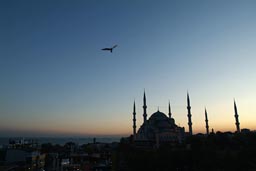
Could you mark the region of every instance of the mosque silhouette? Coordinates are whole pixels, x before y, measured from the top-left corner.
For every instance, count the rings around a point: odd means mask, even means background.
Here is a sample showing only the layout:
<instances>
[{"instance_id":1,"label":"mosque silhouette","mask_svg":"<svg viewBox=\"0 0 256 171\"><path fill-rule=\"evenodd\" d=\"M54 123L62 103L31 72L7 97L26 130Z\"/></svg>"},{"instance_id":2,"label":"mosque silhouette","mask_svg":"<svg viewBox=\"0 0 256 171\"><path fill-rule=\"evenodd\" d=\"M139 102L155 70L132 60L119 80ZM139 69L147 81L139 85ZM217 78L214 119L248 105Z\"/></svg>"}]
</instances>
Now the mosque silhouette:
<instances>
[{"instance_id":1,"label":"mosque silhouette","mask_svg":"<svg viewBox=\"0 0 256 171\"><path fill-rule=\"evenodd\" d=\"M143 101L143 122L137 132L136 117L136 105L134 100L133 111L133 127L132 125L133 130L132 139L134 143L138 146L154 146L157 148L162 144L178 143L182 143L186 137L193 135L192 122L192 117L191 110L189 93L187 93L187 106L188 128L188 132L185 132L185 128L176 125L173 117L172 116L170 102L168 108L168 116L159 110L154 113L147 120L147 115L146 94L144 90ZM236 131L238 133L240 133L240 125L238 116L237 107L234 99L234 104ZM205 107L205 121L206 135L209 135L209 128L207 111Z\"/></svg>"}]
</instances>

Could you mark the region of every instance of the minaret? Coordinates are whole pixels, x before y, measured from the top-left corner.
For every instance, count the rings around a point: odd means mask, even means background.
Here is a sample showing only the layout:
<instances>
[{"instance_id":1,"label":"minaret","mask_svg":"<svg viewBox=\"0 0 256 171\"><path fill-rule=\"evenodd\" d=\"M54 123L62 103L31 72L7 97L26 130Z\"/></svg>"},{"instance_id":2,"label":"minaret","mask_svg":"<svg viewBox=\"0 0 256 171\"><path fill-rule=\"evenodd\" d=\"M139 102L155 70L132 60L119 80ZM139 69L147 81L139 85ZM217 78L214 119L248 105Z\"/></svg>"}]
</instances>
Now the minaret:
<instances>
[{"instance_id":1,"label":"minaret","mask_svg":"<svg viewBox=\"0 0 256 171\"><path fill-rule=\"evenodd\" d=\"M172 114L171 113L170 100L169 102L169 107L168 105L169 112L168 114L169 116L170 119Z\"/></svg>"},{"instance_id":2,"label":"minaret","mask_svg":"<svg viewBox=\"0 0 256 171\"><path fill-rule=\"evenodd\" d=\"M144 123L146 123L147 119L147 115L146 108L147 110L146 101L145 89L144 91L143 104L143 108L144 114L143 112Z\"/></svg>"},{"instance_id":3,"label":"minaret","mask_svg":"<svg viewBox=\"0 0 256 171\"><path fill-rule=\"evenodd\" d=\"M187 104L188 116L187 114L188 118L188 122L189 130L189 134L192 135L193 134L192 131L192 126L191 115L192 117L191 113L191 109L189 95L187 92Z\"/></svg>"},{"instance_id":4,"label":"minaret","mask_svg":"<svg viewBox=\"0 0 256 171\"><path fill-rule=\"evenodd\" d=\"M135 140L136 137L136 109L135 102L134 100L133 111L133 134Z\"/></svg>"},{"instance_id":5,"label":"minaret","mask_svg":"<svg viewBox=\"0 0 256 171\"><path fill-rule=\"evenodd\" d=\"M234 106L235 116L234 114L236 122L235 124L236 124L237 133L240 133L240 128L239 117L238 119L239 116L238 115L237 108L235 100L234 101Z\"/></svg>"},{"instance_id":6,"label":"minaret","mask_svg":"<svg viewBox=\"0 0 256 171\"><path fill-rule=\"evenodd\" d=\"M209 129L208 120L207 111L205 107L205 116L206 130L206 134L209 135Z\"/></svg>"}]
</instances>

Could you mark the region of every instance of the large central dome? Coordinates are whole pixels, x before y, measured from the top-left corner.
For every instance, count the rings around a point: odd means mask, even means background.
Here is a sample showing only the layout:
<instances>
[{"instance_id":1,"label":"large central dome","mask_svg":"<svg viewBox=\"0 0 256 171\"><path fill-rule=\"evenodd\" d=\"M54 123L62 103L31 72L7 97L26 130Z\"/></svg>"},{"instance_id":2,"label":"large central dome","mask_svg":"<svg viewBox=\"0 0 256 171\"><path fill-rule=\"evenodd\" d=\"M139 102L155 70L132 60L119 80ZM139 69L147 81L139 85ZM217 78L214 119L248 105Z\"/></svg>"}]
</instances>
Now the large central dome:
<instances>
[{"instance_id":1,"label":"large central dome","mask_svg":"<svg viewBox=\"0 0 256 171\"><path fill-rule=\"evenodd\" d=\"M156 111L158 112L153 113L149 119L150 120L165 120L169 118L163 113L159 111Z\"/></svg>"},{"instance_id":2,"label":"large central dome","mask_svg":"<svg viewBox=\"0 0 256 171\"><path fill-rule=\"evenodd\" d=\"M169 117L163 113L159 111L158 111L154 113L153 113L147 121L143 123L138 131L137 136L137 140L145 140L156 141L157 137L160 142L167 142L180 141L182 136L183 136L184 130L184 128L181 128L176 125L174 119Z\"/></svg>"},{"instance_id":3,"label":"large central dome","mask_svg":"<svg viewBox=\"0 0 256 171\"><path fill-rule=\"evenodd\" d=\"M175 127L176 127L175 122L174 124L174 120L175 119L169 118L163 113L159 111L156 111L158 112L153 113L149 119L148 121L148 125L151 127L152 127L156 130L160 132L167 131L167 130L169 131Z\"/></svg>"}]
</instances>

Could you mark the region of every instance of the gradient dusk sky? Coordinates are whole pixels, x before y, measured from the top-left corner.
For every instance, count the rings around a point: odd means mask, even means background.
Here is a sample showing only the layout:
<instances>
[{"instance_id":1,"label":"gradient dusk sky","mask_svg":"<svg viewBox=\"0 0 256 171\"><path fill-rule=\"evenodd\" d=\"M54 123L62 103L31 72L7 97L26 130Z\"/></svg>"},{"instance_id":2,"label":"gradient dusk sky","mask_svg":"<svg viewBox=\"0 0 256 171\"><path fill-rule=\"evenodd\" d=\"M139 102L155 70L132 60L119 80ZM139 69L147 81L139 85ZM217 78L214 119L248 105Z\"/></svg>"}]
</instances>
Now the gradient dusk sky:
<instances>
[{"instance_id":1,"label":"gradient dusk sky","mask_svg":"<svg viewBox=\"0 0 256 171\"><path fill-rule=\"evenodd\" d=\"M0 6L0 136L50 136L115 135L128 135L132 133L132 118L133 102L135 98L137 113L137 127L142 124L142 100L144 88L147 95L148 117L158 109L167 114L168 103L170 99L173 115L177 125L184 126L188 132L186 102L186 94L189 90L192 109L192 119L194 132L205 132L204 107L207 108L210 128L222 131L235 131L235 122L233 104L233 99L236 98L240 121L242 128L256 129L256 0L167 0L163 1L143 0L78 0L74 1L68 0L61 1L43 0L2 0ZM109 47L118 44L112 53L100 50L105 47Z\"/></svg>"}]
</instances>

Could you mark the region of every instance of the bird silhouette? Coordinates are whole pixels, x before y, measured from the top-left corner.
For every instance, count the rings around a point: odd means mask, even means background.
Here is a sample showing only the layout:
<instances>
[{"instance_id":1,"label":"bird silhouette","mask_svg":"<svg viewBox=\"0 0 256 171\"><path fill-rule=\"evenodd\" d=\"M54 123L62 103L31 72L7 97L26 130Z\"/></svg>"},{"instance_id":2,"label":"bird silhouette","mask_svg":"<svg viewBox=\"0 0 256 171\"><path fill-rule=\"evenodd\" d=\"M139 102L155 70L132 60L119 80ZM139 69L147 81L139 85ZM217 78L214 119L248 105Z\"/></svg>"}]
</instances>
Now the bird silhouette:
<instances>
[{"instance_id":1,"label":"bird silhouette","mask_svg":"<svg viewBox=\"0 0 256 171\"><path fill-rule=\"evenodd\" d=\"M114 47L108 48L104 48L100 50L110 51L112 54L113 49L117 47L117 45L112 46Z\"/></svg>"}]
</instances>

